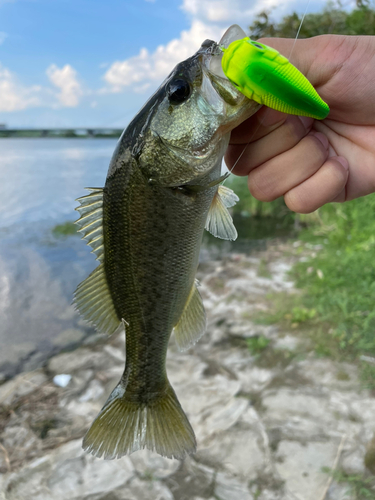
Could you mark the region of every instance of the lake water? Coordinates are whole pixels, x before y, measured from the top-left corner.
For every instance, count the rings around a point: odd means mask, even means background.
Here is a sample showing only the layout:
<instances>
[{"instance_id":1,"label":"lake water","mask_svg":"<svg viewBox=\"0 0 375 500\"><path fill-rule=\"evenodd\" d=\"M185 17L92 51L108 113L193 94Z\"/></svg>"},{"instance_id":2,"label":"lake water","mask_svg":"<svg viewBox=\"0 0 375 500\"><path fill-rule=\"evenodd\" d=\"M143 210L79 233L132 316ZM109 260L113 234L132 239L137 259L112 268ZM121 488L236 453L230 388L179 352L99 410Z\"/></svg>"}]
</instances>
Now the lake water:
<instances>
[{"instance_id":1,"label":"lake water","mask_svg":"<svg viewBox=\"0 0 375 500\"><path fill-rule=\"evenodd\" d=\"M75 199L86 194L84 187L102 187L105 181L108 165L117 140L110 139L0 139L0 368L0 372L8 375L20 370L33 368L39 364L50 354L82 339L82 334L89 335L94 332L78 315L71 306L72 296L76 286L98 265L91 250L78 236L62 237L54 236L52 230L56 225L77 219L77 213L73 210L78 204ZM239 218L235 221L240 237L235 243L222 242L206 234L201 258L209 258L230 250L247 251L253 244L260 245L268 235L273 234L273 228L265 230L263 221L260 227L256 227L246 219Z\"/></svg>"},{"instance_id":2,"label":"lake water","mask_svg":"<svg viewBox=\"0 0 375 500\"><path fill-rule=\"evenodd\" d=\"M78 214L73 210L77 205L75 199L86 194L84 187L100 187L104 185L108 165L117 140L110 139L0 139L0 371L10 372L21 361L32 360L61 347L77 338L77 327L82 328L79 318L71 306L72 294L75 288L97 264L89 248L77 237L62 238L53 236L52 230L57 224L76 220Z\"/></svg>"}]
</instances>

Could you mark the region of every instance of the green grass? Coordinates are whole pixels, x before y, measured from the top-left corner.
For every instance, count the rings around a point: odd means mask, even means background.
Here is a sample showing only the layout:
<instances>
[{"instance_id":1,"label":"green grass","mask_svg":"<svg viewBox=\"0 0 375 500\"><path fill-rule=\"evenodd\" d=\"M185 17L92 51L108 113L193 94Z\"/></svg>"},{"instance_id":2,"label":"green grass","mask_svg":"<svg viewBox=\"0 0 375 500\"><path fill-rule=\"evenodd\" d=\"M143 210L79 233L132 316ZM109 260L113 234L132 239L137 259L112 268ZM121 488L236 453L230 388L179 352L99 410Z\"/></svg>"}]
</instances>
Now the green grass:
<instances>
[{"instance_id":1,"label":"green grass","mask_svg":"<svg viewBox=\"0 0 375 500\"><path fill-rule=\"evenodd\" d=\"M340 470L332 471L331 469L324 467L322 471L332 476L335 481L340 484L348 484L348 492L353 496L354 500L366 500L375 498L375 481L374 477L366 477L362 475L350 475Z\"/></svg>"},{"instance_id":2,"label":"green grass","mask_svg":"<svg viewBox=\"0 0 375 500\"><path fill-rule=\"evenodd\" d=\"M260 354L266 349L270 342L270 340L264 336L260 335L262 336L259 336L251 337L246 340L248 349L254 355L258 355Z\"/></svg>"},{"instance_id":3,"label":"green grass","mask_svg":"<svg viewBox=\"0 0 375 500\"><path fill-rule=\"evenodd\" d=\"M77 233L77 226L74 222L68 221L66 223L60 224L57 225L52 228L52 232L53 236L58 238L61 237L65 237L78 234Z\"/></svg>"},{"instance_id":4,"label":"green grass","mask_svg":"<svg viewBox=\"0 0 375 500\"><path fill-rule=\"evenodd\" d=\"M301 262L294 267L292 274L297 286L304 291L302 304L306 309L315 311L315 317L318 323L329 325L331 334L337 341L341 350L355 355L362 354L375 355L375 196L371 195L342 205L329 205L324 207L316 214L310 218L310 225L300 236L307 241L323 243L323 249L306 262Z\"/></svg>"}]
</instances>

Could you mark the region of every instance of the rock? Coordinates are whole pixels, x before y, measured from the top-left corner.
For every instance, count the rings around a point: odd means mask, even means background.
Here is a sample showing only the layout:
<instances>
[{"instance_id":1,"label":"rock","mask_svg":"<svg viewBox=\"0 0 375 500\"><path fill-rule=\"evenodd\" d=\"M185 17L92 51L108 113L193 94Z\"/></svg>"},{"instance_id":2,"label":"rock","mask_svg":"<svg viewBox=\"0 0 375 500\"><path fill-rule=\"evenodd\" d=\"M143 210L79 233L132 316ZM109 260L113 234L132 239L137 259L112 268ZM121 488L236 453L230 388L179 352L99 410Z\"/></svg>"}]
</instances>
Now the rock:
<instances>
[{"instance_id":1,"label":"rock","mask_svg":"<svg viewBox=\"0 0 375 500\"><path fill-rule=\"evenodd\" d=\"M99 352L86 348L80 348L71 352L62 353L50 359L48 366L49 371L54 374L65 373L72 373L84 369L93 369L95 370L110 367L113 363L113 359L104 352L103 351Z\"/></svg>"},{"instance_id":2,"label":"rock","mask_svg":"<svg viewBox=\"0 0 375 500\"><path fill-rule=\"evenodd\" d=\"M301 343L301 339L298 338L290 335L286 335L283 337L279 338L274 342L273 347L275 349L281 349L291 351L295 351Z\"/></svg>"},{"instance_id":3,"label":"rock","mask_svg":"<svg viewBox=\"0 0 375 500\"><path fill-rule=\"evenodd\" d=\"M233 398L225 405L218 405L204 412L199 422L195 421L194 427L197 439L199 441L207 440L208 437L215 434L229 429L235 425L247 408L249 404L248 400L241 398Z\"/></svg>"},{"instance_id":4,"label":"rock","mask_svg":"<svg viewBox=\"0 0 375 500\"><path fill-rule=\"evenodd\" d=\"M171 476L166 479L166 483L173 493L176 500L179 499L189 499L196 496L201 497L206 497L212 494L215 472L214 470L196 462L189 457L181 463L181 467Z\"/></svg>"},{"instance_id":5,"label":"rock","mask_svg":"<svg viewBox=\"0 0 375 500\"><path fill-rule=\"evenodd\" d=\"M27 427L19 425L7 426L1 436L2 443L5 449L12 451L17 448L22 451L22 453L26 455L30 450L36 451L41 448L41 443L32 430Z\"/></svg>"},{"instance_id":6,"label":"rock","mask_svg":"<svg viewBox=\"0 0 375 500\"><path fill-rule=\"evenodd\" d=\"M297 363L298 369L304 377L310 380L315 385L320 385L324 387L347 389L354 387L358 387L359 381L358 374L358 370L355 365L348 363L339 363L330 359L306 359Z\"/></svg>"},{"instance_id":7,"label":"rock","mask_svg":"<svg viewBox=\"0 0 375 500\"><path fill-rule=\"evenodd\" d=\"M346 474L351 475L363 475L365 472L365 459L364 461L365 455L364 451L360 448L356 448L348 452L343 453L341 461L341 467Z\"/></svg>"},{"instance_id":8,"label":"rock","mask_svg":"<svg viewBox=\"0 0 375 500\"><path fill-rule=\"evenodd\" d=\"M307 442L305 445L295 441L283 441L278 445L277 458L275 465L280 476L285 482L286 488L296 497L305 500L315 500L321 497L329 476L321 471L323 467L332 467L337 451L338 444L331 442Z\"/></svg>"},{"instance_id":9,"label":"rock","mask_svg":"<svg viewBox=\"0 0 375 500\"><path fill-rule=\"evenodd\" d=\"M125 362L125 352L123 348L116 348L110 345L105 345L103 348L105 352L106 352L114 359L118 362L122 364Z\"/></svg>"},{"instance_id":10,"label":"rock","mask_svg":"<svg viewBox=\"0 0 375 500\"><path fill-rule=\"evenodd\" d=\"M65 347L71 344L77 344L83 340L86 335L83 330L71 328L64 330L59 334L51 340L54 346L61 347Z\"/></svg>"},{"instance_id":11,"label":"rock","mask_svg":"<svg viewBox=\"0 0 375 500\"><path fill-rule=\"evenodd\" d=\"M239 424L225 432L217 433L210 440L203 442L198 442L198 448L196 456L199 461L212 467L221 467L229 473L238 475L244 480L251 480L256 478L257 472L263 468L265 464L265 456L262 444L262 438L255 430L247 428L247 425Z\"/></svg>"},{"instance_id":12,"label":"rock","mask_svg":"<svg viewBox=\"0 0 375 500\"><path fill-rule=\"evenodd\" d=\"M89 383L88 387L84 393L79 397L79 402L95 401L100 399L103 395L104 393L104 389L102 385L98 380L94 379Z\"/></svg>"},{"instance_id":13,"label":"rock","mask_svg":"<svg viewBox=\"0 0 375 500\"><path fill-rule=\"evenodd\" d=\"M180 461L175 459L169 459L161 456L154 452L145 449L133 453L130 457L136 472L143 478L152 479L164 479L175 473L180 466Z\"/></svg>"},{"instance_id":14,"label":"rock","mask_svg":"<svg viewBox=\"0 0 375 500\"><path fill-rule=\"evenodd\" d=\"M75 497L71 500L152 500L175 500L170 490L163 483L156 481L152 481L142 480L138 478L133 478L126 486L119 489L112 490L110 493L105 493Z\"/></svg>"},{"instance_id":15,"label":"rock","mask_svg":"<svg viewBox=\"0 0 375 500\"><path fill-rule=\"evenodd\" d=\"M215 406L224 406L231 398L237 394L241 386L240 382L236 380L230 380L222 375L215 375L214 377L204 378L198 381L187 381L183 384L174 383L173 377L171 373L170 379L180 401L182 406L188 415L192 417L201 417L202 412L206 411Z\"/></svg>"},{"instance_id":16,"label":"rock","mask_svg":"<svg viewBox=\"0 0 375 500\"><path fill-rule=\"evenodd\" d=\"M35 371L27 373L23 373L19 375L13 379L5 383L0 386L0 404L8 405L15 399L26 395L31 393L36 390L46 382L47 378L43 370L40 369Z\"/></svg>"},{"instance_id":17,"label":"rock","mask_svg":"<svg viewBox=\"0 0 375 500\"><path fill-rule=\"evenodd\" d=\"M266 388L270 384L272 380L275 375L275 371L259 368L255 366L254 367L246 368L238 372L237 375L241 383L241 391L247 393L255 393L260 392Z\"/></svg>"},{"instance_id":18,"label":"rock","mask_svg":"<svg viewBox=\"0 0 375 500\"><path fill-rule=\"evenodd\" d=\"M17 500L29 498L35 500L70 500L74 498L85 498L90 495L107 493L117 488L123 487L133 478L135 473L133 465L129 457L114 461L102 461L86 454L81 447L81 440L75 440L61 446L48 455L34 461L18 472L10 475L5 488L7 500Z\"/></svg>"},{"instance_id":19,"label":"rock","mask_svg":"<svg viewBox=\"0 0 375 500\"><path fill-rule=\"evenodd\" d=\"M216 498L223 500L254 500L254 497L252 496L247 488L246 483L240 481L236 478L219 472L216 477L215 486L214 490Z\"/></svg>"},{"instance_id":20,"label":"rock","mask_svg":"<svg viewBox=\"0 0 375 500\"><path fill-rule=\"evenodd\" d=\"M262 403L267 413L267 418L273 418L276 420L281 420L288 419L293 416L301 416L305 415L312 419L319 421L323 420L327 420L327 415L328 403L327 398L318 393L305 393L301 390L293 390L286 388L266 391L262 399Z\"/></svg>"},{"instance_id":21,"label":"rock","mask_svg":"<svg viewBox=\"0 0 375 500\"><path fill-rule=\"evenodd\" d=\"M65 388L66 387L67 387L72 378L73 377L69 374L58 374L60 375L55 375L53 378L53 383L59 387Z\"/></svg>"},{"instance_id":22,"label":"rock","mask_svg":"<svg viewBox=\"0 0 375 500\"><path fill-rule=\"evenodd\" d=\"M346 484L338 484L334 482L333 482L330 487L329 489L325 500L356 500L356 496L358 498L355 494L353 495L350 491L350 487Z\"/></svg>"}]
</instances>

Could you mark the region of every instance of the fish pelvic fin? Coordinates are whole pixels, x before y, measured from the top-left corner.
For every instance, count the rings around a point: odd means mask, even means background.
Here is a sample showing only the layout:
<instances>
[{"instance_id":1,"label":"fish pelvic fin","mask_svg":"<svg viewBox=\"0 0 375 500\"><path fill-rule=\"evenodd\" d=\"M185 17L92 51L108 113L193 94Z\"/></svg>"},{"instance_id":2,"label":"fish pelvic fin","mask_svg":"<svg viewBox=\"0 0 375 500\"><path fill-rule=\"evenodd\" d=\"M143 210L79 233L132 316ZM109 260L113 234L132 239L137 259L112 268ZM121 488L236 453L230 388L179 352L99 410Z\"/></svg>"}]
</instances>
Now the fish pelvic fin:
<instances>
[{"instance_id":1,"label":"fish pelvic fin","mask_svg":"<svg viewBox=\"0 0 375 500\"><path fill-rule=\"evenodd\" d=\"M216 237L227 240L236 240L237 236L237 232L233 222L232 218L227 209L227 207L232 207L239 199L232 190L224 186L220 186L212 201L208 214L206 222L205 229Z\"/></svg>"},{"instance_id":2,"label":"fish pelvic fin","mask_svg":"<svg viewBox=\"0 0 375 500\"><path fill-rule=\"evenodd\" d=\"M184 351L195 344L202 336L206 329L206 317L202 299L197 287L198 283L196 280L194 283L183 312L178 322L174 328L174 334L179 351Z\"/></svg>"},{"instance_id":3,"label":"fish pelvic fin","mask_svg":"<svg viewBox=\"0 0 375 500\"><path fill-rule=\"evenodd\" d=\"M182 459L196 451L196 441L194 432L170 384L167 380L167 386L165 391L148 403L141 403L127 397L121 381L113 391L108 400L86 434L83 441L83 449L99 458L110 459L120 458L141 449L147 448L154 451L163 456L170 458Z\"/></svg>"},{"instance_id":4,"label":"fish pelvic fin","mask_svg":"<svg viewBox=\"0 0 375 500\"><path fill-rule=\"evenodd\" d=\"M78 310L84 318L94 326L99 332L106 333L110 335L114 333L122 324L116 313L115 309L105 275L104 264L102 263L82 282L78 286L75 292L73 302Z\"/></svg>"}]
</instances>

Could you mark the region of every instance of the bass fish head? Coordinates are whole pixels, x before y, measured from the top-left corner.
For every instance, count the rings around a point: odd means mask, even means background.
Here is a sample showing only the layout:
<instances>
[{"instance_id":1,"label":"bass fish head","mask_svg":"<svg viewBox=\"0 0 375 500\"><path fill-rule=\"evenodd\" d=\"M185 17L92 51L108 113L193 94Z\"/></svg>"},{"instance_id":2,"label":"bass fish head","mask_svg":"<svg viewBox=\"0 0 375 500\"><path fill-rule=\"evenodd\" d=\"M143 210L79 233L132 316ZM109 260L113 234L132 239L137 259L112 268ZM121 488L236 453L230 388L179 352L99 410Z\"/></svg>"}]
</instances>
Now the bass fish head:
<instances>
[{"instance_id":1,"label":"bass fish head","mask_svg":"<svg viewBox=\"0 0 375 500\"><path fill-rule=\"evenodd\" d=\"M133 139L131 146L132 155L136 160L144 175L154 184L171 187L207 178L207 176L221 160L228 143L230 131L238 124L251 115L259 108L259 104L247 98L236 89L225 76L221 69L222 52L218 44L207 39L193 56L178 64L156 92L142 109L128 129ZM231 27L223 37L226 44L244 35L239 27Z\"/></svg>"}]
</instances>

